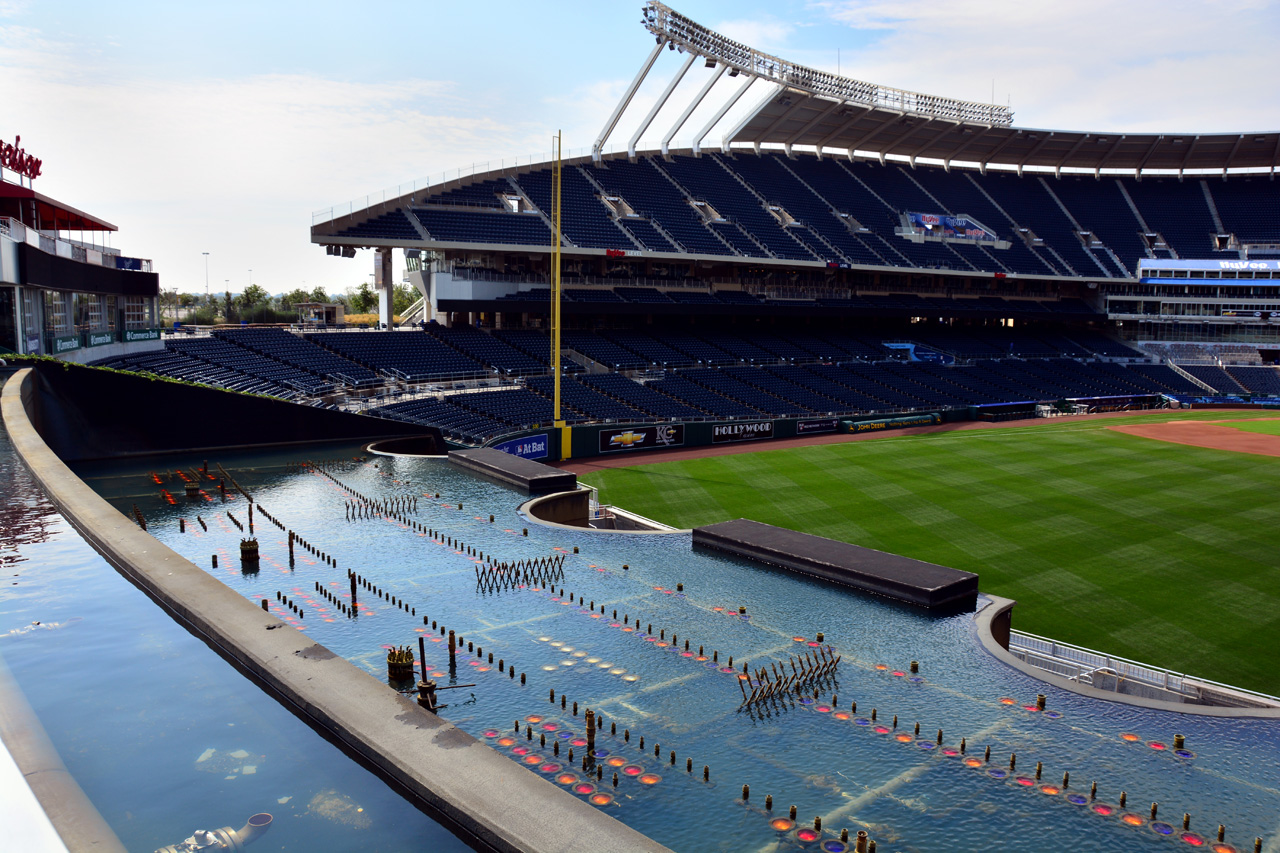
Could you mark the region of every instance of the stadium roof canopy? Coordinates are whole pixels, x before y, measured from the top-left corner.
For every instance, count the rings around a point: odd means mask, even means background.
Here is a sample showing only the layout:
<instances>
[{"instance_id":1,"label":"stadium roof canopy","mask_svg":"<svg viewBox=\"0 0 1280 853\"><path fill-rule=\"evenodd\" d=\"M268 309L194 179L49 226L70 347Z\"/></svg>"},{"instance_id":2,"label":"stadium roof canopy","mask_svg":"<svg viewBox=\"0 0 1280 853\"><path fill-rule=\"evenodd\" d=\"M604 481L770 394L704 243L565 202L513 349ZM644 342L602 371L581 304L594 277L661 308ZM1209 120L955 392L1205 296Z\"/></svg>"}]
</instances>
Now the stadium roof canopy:
<instances>
[{"instance_id":1,"label":"stadium roof canopy","mask_svg":"<svg viewBox=\"0 0 1280 853\"><path fill-rule=\"evenodd\" d=\"M38 229L77 231L119 231L115 225L37 192L30 188L0 180L0 216L9 216Z\"/></svg>"},{"instance_id":2,"label":"stadium roof canopy","mask_svg":"<svg viewBox=\"0 0 1280 853\"><path fill-rule=\"evenodd\" d=\"M801 66L743 45L702 26L654 0L643 6L643 22L658 43L605 126L592 151L596 158L664 47L689 56L629 144L630 153L697 57L716 71L663 140L662 151L723 75L742 78L742 83L692 141L695 154L709 133L757 80L772 85L772 91L720 140L722 151L737 146L781 145L789 152L794 145L868 156L939 161L948 167L953 163L977 164L983 171L989 166L1080 171L1171 171L1176 173L1276 168L1280 161L1280 132L1214 133L1107 133L1019 128L1013 126L1013 114L1007 107L929 95L872 84Z\"/></svg>"}]
</instances>

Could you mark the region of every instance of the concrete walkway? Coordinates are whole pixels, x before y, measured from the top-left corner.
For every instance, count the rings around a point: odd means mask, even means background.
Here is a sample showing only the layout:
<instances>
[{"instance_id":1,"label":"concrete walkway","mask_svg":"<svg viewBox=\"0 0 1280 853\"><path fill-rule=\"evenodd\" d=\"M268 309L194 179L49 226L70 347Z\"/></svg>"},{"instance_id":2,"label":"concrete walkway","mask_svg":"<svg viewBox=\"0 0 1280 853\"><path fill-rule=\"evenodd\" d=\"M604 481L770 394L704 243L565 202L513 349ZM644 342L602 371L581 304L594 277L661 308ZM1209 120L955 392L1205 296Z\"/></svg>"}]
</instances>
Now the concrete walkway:
<instances>
[{"instance_id":1,"label":"concrete walkway","mask_svg":"<svg viewBox=\"0 0 1280 853\"><path fill-rule=\"evenodd\" d=\"M25 851L29 853L68 853L68 848L64 845L7 748L0 741L0 827L4 828L4 846L8 849Z\"/></svg>"}]
</instances>

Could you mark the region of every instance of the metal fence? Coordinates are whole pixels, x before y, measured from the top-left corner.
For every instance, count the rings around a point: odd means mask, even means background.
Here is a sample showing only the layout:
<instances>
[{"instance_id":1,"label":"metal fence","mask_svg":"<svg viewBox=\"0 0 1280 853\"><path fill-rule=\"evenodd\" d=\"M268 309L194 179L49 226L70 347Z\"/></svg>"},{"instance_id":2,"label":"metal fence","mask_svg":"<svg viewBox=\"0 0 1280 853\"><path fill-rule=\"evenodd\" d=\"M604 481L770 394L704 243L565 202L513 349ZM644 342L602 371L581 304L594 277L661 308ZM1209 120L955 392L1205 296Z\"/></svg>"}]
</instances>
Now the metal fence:
<instances>
[{"instance_id":1,"label":"metal fence","mask_svg":"<svg viewBox=\"0 0 1280 853\"><path fill-rule=\"evenodd\" d=\"M1119 693L1157 696L1150 691L1173 695L1165 697L1195 704L1235 707L1280 708L1280 697L1274 696L1188 675L1020 631L1011 631L1009 651L1024 662L1075 682Z\"/></svg>"}]
</instances>

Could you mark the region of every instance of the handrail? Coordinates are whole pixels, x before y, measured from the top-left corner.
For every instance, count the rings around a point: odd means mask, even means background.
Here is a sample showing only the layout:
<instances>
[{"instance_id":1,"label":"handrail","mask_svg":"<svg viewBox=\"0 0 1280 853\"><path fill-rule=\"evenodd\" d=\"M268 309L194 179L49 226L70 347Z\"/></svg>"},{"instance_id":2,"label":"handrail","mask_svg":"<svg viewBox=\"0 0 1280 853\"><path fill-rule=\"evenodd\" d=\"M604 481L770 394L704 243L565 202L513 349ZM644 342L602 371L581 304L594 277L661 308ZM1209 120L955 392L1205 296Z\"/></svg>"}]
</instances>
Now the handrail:
<instances>
[{"instance_id":1,"label":"handrail","mask_svg":"<svg viewBox=\"0 0 1280 853\"><path fill-rule=\"evenodd\" d=\"M1188 696L1202 697L1206 687L1228 697L1246 698L1267 707L1280 707L1279 697L1183 673L1018 630L1010 630L1010 651L1016 654L1015 649L1036 657L1052 661L1061 666L1075 666L1079 670L1077 676L1095 672L1106 672L1115 676L1117 691L1121 680L1127 679ZM1056 671L1055 667L1041 667Z\"/></svg>"},{"instance_id":2,"label":"handrail","mask_svg":"<svg viewBox=\"0 0 1280 853\"><path fill-rule=\"evenodd\" d=\"M63 240L55 234L50 235L28 226L13 217L0 217L0 232L16 242L23 242L46 253L98 266L129 271L154 272L151 259L134 258L121 255L118 251L103 247L90 247L76 241Z\"/></svg>"}]
</instances>

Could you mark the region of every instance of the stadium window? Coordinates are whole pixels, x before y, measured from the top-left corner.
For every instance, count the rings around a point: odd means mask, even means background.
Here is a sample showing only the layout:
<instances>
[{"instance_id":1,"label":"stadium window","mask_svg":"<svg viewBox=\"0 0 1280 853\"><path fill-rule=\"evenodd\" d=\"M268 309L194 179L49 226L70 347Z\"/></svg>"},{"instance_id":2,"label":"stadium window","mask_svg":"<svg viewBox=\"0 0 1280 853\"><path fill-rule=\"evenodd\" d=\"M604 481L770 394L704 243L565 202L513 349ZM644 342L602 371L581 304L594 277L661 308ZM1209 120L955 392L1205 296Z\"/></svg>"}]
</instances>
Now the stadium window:
<instances>
[{"instance_id":1,"label":"stadium window","mask_svg":"<svg viewBox=\"0 0 1280 853\"><path fill-rule=\"evenodd\" d=\"M146 308L144 304L144 298L139 296L125 296L125 329L137 329L148 328Z\"/></svg>"},{"instance_id":2,"label":"stadium window","mask_svg":"<svg viewBox=\"0 0 1280 853\"><path fill-rule=\"evenodd\" d=\"M68 301L70 294L54 291L44 291L45 309L45 332L57 335L65 334L69 329L70 321L68 311Z\"/></svg>"},{"instance_id":3,"label":"stadium window","mask_svg":"<svg viewBox=\"0 0 1280 853\"><path fill-rule=\"evenodd\" d=\"M38 330L42 325L40 317L40 301L39 292L29 289L24 289L22 294L23 314L23 325L29 337L34 330Z\"/></svg>"}]
</instances>

